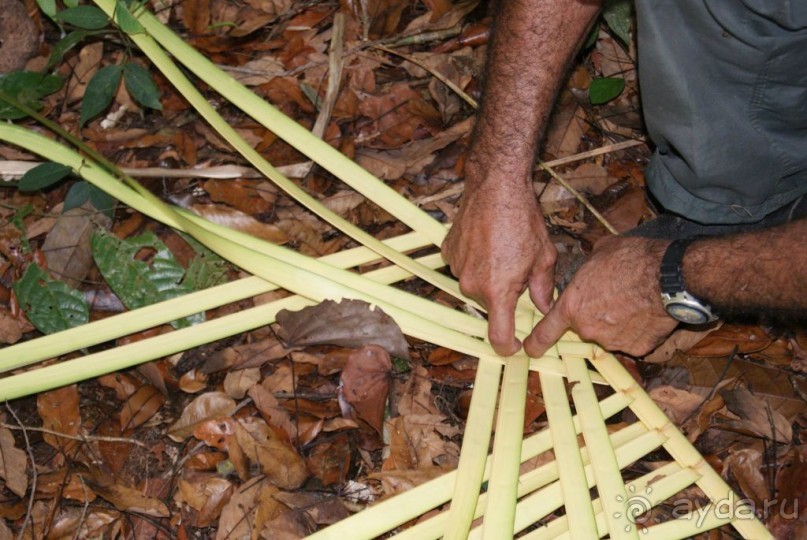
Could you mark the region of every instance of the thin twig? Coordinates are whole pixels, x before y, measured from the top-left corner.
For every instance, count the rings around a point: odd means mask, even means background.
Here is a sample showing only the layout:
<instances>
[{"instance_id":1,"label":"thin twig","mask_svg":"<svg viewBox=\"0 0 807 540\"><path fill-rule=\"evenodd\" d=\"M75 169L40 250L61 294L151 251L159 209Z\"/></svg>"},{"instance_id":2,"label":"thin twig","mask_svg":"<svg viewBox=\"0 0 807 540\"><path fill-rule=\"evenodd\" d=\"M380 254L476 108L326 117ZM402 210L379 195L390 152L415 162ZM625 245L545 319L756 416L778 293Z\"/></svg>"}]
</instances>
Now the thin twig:
<instances>
[{"instance_id":1,"label":"thin twig","mask_svg":"<svg viewBox=\"0 0 807 540\"><path fill-rule=\"evenodd\" d=\"M568 191L574 195L612 234L617 235L620 234L601 213L595 209L587 199L577 190L570 185L565 179L544 163L539 161L539 167L545 171Z\"/></svg>"},{"instance_id":2,"label":"thin twig","mask_svg":"<svg viewBox=\"0 0 807 540\"><path fill-rule=\"evenodd\" d=\"M86 435L76 436L44 428L15 426L5 423L0 423L0 427L6 428L12 430L20 430L27 438L26 431L32 431L39 432L53 435L62 438L84 442L94 441L99 442L125 443L137 445L143 448L148 448L147 445L137 440L129 438L101 436Z\"/></svg>"}]
</instances>

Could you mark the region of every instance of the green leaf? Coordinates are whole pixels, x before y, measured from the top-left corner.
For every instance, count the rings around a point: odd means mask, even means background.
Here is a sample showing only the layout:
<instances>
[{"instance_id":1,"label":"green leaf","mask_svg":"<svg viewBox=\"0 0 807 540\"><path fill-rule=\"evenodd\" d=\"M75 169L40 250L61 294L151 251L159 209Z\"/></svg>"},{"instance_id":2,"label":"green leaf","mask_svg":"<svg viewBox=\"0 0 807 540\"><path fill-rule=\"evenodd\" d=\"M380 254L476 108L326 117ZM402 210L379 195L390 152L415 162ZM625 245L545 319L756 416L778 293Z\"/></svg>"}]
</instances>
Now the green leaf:
<instances>
[{"instance_id":1,"label":"green leaf","mask_svg":"<svg viewBox=\"0 0 807 540\"><path fill-rule=\"evenodd\" d=\"M61 282L51 279L44 270L35 264L31 264L21 279L14 283L13 288L16 297L22 309L30 321L37 329L46 334L50 334L84 324L89 321L89 307L82 293Z\"/></svg>"},{"instance_id":2,"label":"green leaf","mask_svg":"<svg viewBox=\"0 0 807 540\"><path fill-rule=\"evenodd\" d=\"M83 30L77 30L69 33L53 46L46 68L48 69L61 61L65 54L86 37L90 32Z\"/></svg>"},{"instance_id":3,"label":"green leaf","mask_svg":"<svg viewBox=\"0 0 807 540\"><path fill-rule=\"evenodd\" d=\"M41 109L41 99L61 88L63 80L57 76L25 71L14 71L0 76L0 93L4 94L23 105L35 110ZM17 119L24 118L27 114L0 98L0 119Z\"/></svg>"},{"instance_id":4,"label":"green leaf","mask_svg":"<svg viewBox=\"0 0 807 540\"><path fill-rule=\"evenodd\" d=\"M64 5L69 8L71 8L75 7L79 5L79 0L63 0Z\"/></svg>"},{"instance_id":5,"label":"green leaf","mask_svg":"<svg viewBox=\"0 0 807 540\"><path fill-rule=\"evenodd\" d=\"M211 252L210 254L204 253L198 255L190 261L183 283L187 287L192 290L202 290L227 282L227 262Z\"/></svg>"},{"instance_id":6,"label":"green leaf","mask_svg":"<svg viewBox=\"0 0 807 540\"><path fill-rule=\"evenodd\" d=\"M91 30L98 30L107 27L110 21L106 14L99 7L84 5L80 5L60 12L56 15L57 19L82 29Z\"/></svg>"},{"instance_id":7,"label":"green leaf","mask_svg":"<svg viewBox=\"0 0 807 540\"><path fill-rule=\"evenodd\" d=\"M589 99L592 104L597 105L606 103L617 97L624 89L625 83L624 79L620 78L606 77L608 78L599 78L592 80L589 90Z\"/></svg>"},{"instance_id":8,"label":"green leaf","mask_svg":"<svg viewBox=\"0 0 807 540\"><path fill-rule=\"evenodd\" d=\"M118 65L111 65L102 68L95 74L89 82L84 94L81 107L80 126L84 126L85 122L94 117L109 107L114 97L120 82L122 68Z\"/></svg>"},{"instance_id":9,"label":"green leaf","mask_svg":"<svg viewBox=\"0 0 807 540\"><path fill-rule=\"evenodd\" d=\"M125 3L119 0L116 3L114 15L116 21L121 30L125 33L130 35L135 34L146 33L143 27L140 23L134 16L130 9Z\"/></svg>"},{"instance_id":10,"label":"green leaf","mask_svg":"<svg viewBox=\"0 0 807 540\"><path fill-rule=\"evenodd\" d=\"M92 237L91 244L94 259L105 280L127 308L134 309L184 295L192 290L182 282L185 271L167 247L154 234L149 232L133 238L121 240L103 231L98 231ZM204 320L204 314L198 314L171 323L178 329ZM140 253L149 255L149 263L140 259Z\"/></svg>"},{"instance_id":11,"label":"green leaf","mask_svg":"<svg viewBox=\"0 0 807 540\"><path fill-rule=\"evenodd\" d=\"M137 64L131 63L126 63L123 68L124 81L127 89L134 99L142 105L158 110L162 110L162 105L159 100L159 91L148 70Z\"/></svg>"},{"instance_id":12,"label":"green leaf","mask_svg":"<svg viewBox=\"0 0 807 540\"><path fill-rule=\"evenodd\" d=\"M57 9L55 0L36 0L37 4L44 14L45 13L50 18L55 20Z\"/></svg>"},{"instance_id":13,"label":"green leaf","mask_svg":"<svg viewBox=\"0 0 807 540\"><path fill-rule=\"evenodd\" d=\"M111 218L116 203L115 199L99 188L90 184L89 193L89 200L95 209L106 214Z\"/></svg>"},{"instance_id":14,"label":"green leaf","mask_svg":"<svg viewBox=\"0 0 807 540\"><path fill-rule=\"evenodd\" d=\"M632 22L632 18L633 0L606 0L603 10L603 17L610 29L620 40L626 47L630 42L630 33Z\"/></svg>"},{"instance_id":15,"label":"green leaf","mask_svg":"<svg viewBox=\"0 0 807 540\"><path fill-rule=\"evenodd\" d=\"M89 198L90 194L91 185L85 181L81 181L74 184L70 189L65 197L63 208L63 212L82 206Z\"/></svg>"},{"instance_id":16,"label":"green leaf","mask_svg":"<svg viewBox=\"0 0 807 540\"><path fill-rule=\"evenodd\" d=\"M58 182L72 173L72 169L61 164L49 162L40 164L26 172L19 181L19 190L26 192L37 191L48 187Z\"/></svg>"}]
</instances>

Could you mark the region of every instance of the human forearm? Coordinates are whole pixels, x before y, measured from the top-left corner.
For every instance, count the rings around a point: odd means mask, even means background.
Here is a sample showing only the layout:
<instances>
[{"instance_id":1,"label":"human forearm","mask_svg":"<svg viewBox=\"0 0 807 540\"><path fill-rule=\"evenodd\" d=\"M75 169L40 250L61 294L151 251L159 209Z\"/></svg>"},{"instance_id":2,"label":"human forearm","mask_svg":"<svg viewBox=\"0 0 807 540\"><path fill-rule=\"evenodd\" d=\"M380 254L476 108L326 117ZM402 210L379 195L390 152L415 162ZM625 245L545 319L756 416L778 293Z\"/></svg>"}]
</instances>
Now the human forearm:
<instances>
[{"instance_id":1,"label":"human forearm","mask_svg":"<svg viewBox=\"0 0 807 540\"><path fill-rule=\"evenodd\" d=\"M683 260L683 276L687 289L694 295L712 304L719 315L767 313L782 316L807 316L807 242L807 220L800 220L788 224L751 233L701 239L690 245Z\"/></svg>"},{"instance_id":2,"label":"human forearm","mask_svg":"<svg viewBox=\"0 0 807 540\"><path fill-rule=\"evenodd\" d=\"M467 182L470 189L491 179L497 183L515 183L520 187L529 186L533 161L558 89L570 62L601 5L601 0L500 0L487 64L482 106L468 160Z\"/></svg>"}]
</instances>

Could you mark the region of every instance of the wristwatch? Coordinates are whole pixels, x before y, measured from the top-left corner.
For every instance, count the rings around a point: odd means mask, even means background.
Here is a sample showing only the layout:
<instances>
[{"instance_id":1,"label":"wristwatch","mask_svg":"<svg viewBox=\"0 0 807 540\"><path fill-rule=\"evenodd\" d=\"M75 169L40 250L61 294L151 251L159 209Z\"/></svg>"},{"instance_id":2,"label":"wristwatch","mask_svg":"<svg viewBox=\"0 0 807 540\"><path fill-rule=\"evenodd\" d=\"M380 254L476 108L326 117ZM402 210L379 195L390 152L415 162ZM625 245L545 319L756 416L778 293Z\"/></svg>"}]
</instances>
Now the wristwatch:
<instances>
[{"instance_id":1,"label":"wristwatch","mask_svg":"<svg viewBox=\"0 0 807 540\"><path fill-rule=\"evenodd\" d=\"M684 323L694 325L699 325L712 322L718 319L709 305L690 294L685 287L682 272L683 258L687 248L696 238L686 238L673 241L667 248L662 260L660 270L660 282L662 302L668 314L675 319Z\"/></svg>"}]
</instances>

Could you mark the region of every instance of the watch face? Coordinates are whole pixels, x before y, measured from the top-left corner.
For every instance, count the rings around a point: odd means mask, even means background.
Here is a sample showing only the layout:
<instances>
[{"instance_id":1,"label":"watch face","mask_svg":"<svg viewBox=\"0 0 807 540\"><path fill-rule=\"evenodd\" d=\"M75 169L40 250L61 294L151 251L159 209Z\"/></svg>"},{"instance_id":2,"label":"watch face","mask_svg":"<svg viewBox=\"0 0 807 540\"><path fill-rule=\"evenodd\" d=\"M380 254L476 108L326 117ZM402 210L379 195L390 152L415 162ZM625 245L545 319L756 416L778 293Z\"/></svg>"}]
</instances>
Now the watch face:
<instances>
[{"instance_id":1,"label":"watch face","mask_svg":"<svg viewBox=\"0 0 807 540\"><path fill-rule=\"evenodd\" d=\"M680 303L670 302L665 306L669 315L678 320L687 324L697 325L705 323L709 321L709 317L704 311L690 305Z\"/></svg>"}]
</instances>

